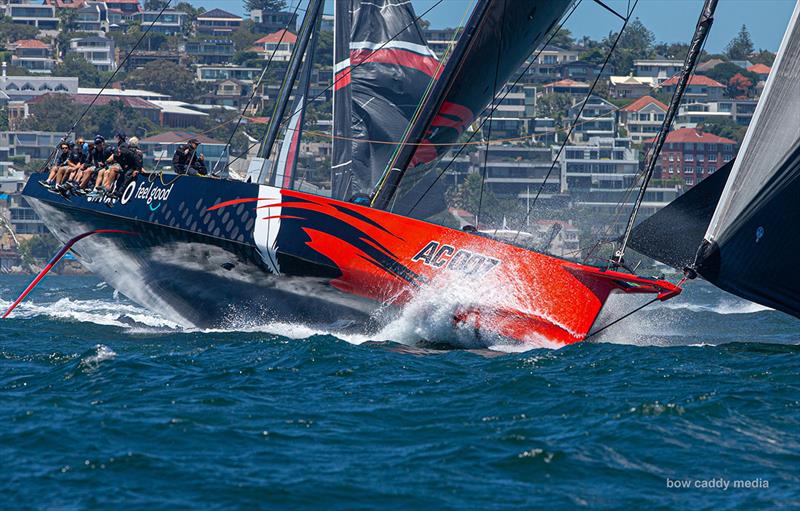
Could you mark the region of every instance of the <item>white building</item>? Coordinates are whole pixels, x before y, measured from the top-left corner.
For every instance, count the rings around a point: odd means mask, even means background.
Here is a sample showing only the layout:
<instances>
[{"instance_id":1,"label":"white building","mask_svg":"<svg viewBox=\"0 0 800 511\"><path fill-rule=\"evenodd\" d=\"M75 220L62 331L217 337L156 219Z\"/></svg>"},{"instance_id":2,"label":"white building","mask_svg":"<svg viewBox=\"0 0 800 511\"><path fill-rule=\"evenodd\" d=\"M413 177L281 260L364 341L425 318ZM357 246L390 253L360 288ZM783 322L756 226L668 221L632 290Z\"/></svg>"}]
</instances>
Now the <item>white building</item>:
<instances>
[{"instance_id":1,"label":"white building","mask_svg":"<svg viewBox=\"0 0 800 511\"><path fill-rule=\"evenodd\" d=\"M641 143L645 140L654 137L659 131L663 123L668 106L650 96L643 96L620 110L620 125L627 130L627 136L637 143Z\"/></svg>"},{"instance_id":2,"label":"white building","mask_svg":"<svg viewBox=\"0 0 800 511\"><path fill-rule=\"evenodd\" d=\"M60 19L55 15L55 7L51 5L43 5L42 2L37 2L32 0L29 2L14 2L8 1L7 5L3 6L5 15L11 18L14 23L34 26L39 30L48 32L54 34L58 32Z\"/></svg>"},{"instance_id":3,"label":"white building","mask_svg":"<svg viewBox=\"0 0 800 511\"><path fill-rule=\"evenodd\" d=\"M112 71L116 69L117 65L115 55L114 39L96 36L91 37L75 38L70 39L69 53L73 53L78 54L100 71Z\"/></svg>"},{"instance_id":4,"label":"white building","mask_svg":"<svg viewBox=\"0 0 800 511\"><path fill-rule=\"evenodd\" d=\"M650 77L655 78L658 84L681 72L683 65L683 61L663 59L652 59L644 60L634 60L635 76L642 77Z\"/></svg>"}]
</instances>

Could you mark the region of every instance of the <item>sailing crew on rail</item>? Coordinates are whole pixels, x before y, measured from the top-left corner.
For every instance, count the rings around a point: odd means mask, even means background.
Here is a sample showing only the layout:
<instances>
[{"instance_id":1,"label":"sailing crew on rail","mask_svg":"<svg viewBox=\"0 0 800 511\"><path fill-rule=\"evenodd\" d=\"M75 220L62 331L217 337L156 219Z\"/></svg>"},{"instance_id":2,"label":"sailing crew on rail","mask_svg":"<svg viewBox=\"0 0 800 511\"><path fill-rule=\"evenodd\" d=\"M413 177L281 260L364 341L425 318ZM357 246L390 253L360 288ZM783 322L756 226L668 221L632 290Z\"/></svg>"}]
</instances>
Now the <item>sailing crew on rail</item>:
<instances>
[{"instance_id":1,"label":"sailing crew on rail","mask_svg":"<svg viewBox=\"0 0 800 511\"><path fill-rule=\"evenodd\" d=\"M40 181L41 185L51 190L55 186L54 182L58 174L59 169L66 164L70 152L68 142L63 141L59 144L54 164L51 166L48 178L44 181Z\"/></svg>"},{"instance_id":2,"label":"sailing crew on rail","mask_svg":"<svg viewBox=\"0 0 800 511\"><path fill-rule=\"evenodd\" d=\"M82 171L85 160L85 158L83 154L82 147L74 143L71 142L68 144L70 149L67 160L65 165L61 166L56 177L56 189L60 192L67 192L70 187L66 185L74 176L76 172Z\"/></svg>"},{"instance_id":3,"label":"sailing crew on rail","mask_svg":"<svg viewBox=\"0 0 800 511\"><path fill-rule=\"evenodd\" d=\"M139 141L137 137L131 137L128 141L118 145L113 157L114 164L110 166L105 173L103 189L105 189L105 193L115 198L120 198L124 190L128 183L135 179L138 174L143 170L143 152L138 148Z\"/></svg>"},{"instance_id":4,"label":"sailing crew on rail","mask_svg":"<svg viewBox=\"0 0 800 511\"><path fill-rule=\"evenodd\" d=\"M192 138L185 144L179 145L172 159L173 168L176 174L200 175L204 176L208 174L203 155L196 153L200 144L199 139Z\"/></svg>"},{"instance_id":5,"label":"sailing crew on rail","mask_svg":"<svg viewBox=\"0 0 800 511\"><path fill-rule=\"evenodd\" d=\"M99 180L99 174L105 170L109 162L113 156L113 148L105 144L105 139L100 135L96 135L93 144L90 144L86 167L78 179L78 186L80 190L85 191L92 179ZM98 181L95 181L96 186Z\"/></svg>"}]
</instances>

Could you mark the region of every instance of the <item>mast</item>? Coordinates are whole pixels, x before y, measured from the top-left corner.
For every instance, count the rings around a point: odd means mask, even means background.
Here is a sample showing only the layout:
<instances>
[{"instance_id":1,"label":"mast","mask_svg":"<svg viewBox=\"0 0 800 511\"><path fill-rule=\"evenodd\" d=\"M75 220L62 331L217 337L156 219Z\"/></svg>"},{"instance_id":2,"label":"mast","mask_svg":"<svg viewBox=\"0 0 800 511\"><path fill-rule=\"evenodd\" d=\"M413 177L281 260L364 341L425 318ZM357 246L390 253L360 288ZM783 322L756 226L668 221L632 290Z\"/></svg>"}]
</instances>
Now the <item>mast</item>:
<instances>
[{"instance_id":1,"label":"mast","mask_svg":"<svg viewBox=\"0 0 800 511\"><path fill-rule=\"evenodd\" d=\"M352 95L350 49L352 18L351 6L353 0L334 0L334 40L333 63L334 76L333 113L333 131L331 169L331 196L335 198L344 199L350 194L350 184L349 180L352 163Z\"/></svg>"},{"instance_id":2,"label":"mast","mask_svg":"<svg viewBox=\"0 0 800 511\"><path fill-rule=\"evenodd\" d=\"M461 36L449 59L443 74L428 97L424 98L421 117L414 125L409 126L386 170L382 180L378 183L372 202L373 208L386 209L394 196L405 171L417 149L416 145L408 142L421 139L439 110L448 90L452 87L455 78L457 74L454 68L460 65L466 52L472 45L475 35L491 4L491 0L481 0L475 7Z\"/></svg>"},{"instance_id":3,"label":"mast","mask_svg":"<svg viewBox=\"0 0 800 511\"><path fill-rule=\"evenodd\" d=\"M268 161L288 105L290 95L298 74L314 28L317 20L321 17L324 0L309 0L309 4L303 21L296 45L291 56L287 72L284 78L268 128L261 145L261 149L258 156L264 159L258 180L259 184L265 181L269 168Z\"/></svg>"},{"instance_id":4,"label":"mast","mask_svg":"<svg viewBox=\"0 0 800 511\"><path fill-rule=\"evenodd\" d=\"M677 85L661 128L657 136L651 153L648 159L643 181L627 224L620 248L616 251L613 261L614 265L622 265L625 251L635 224L636 218L644 198L648 186L653 174L660 154L673 121L677 113L684 94L695 68L701 52L714 20L714 14L719 0L706 0L704 5Z\"/></svg>"},{"instance_id":5,"label":"mast","mask_svg":"<svg viewBox=\"0 0 800 511\"><path fill-rule=\"evenodd\" d=\"M296 94L296 98L292 106L291 118L284 131L284 137L278 155L273 164L269 182L270 186L278 186L284 188L293 188L296 178L296 169L306 110L314 61L313 57L315 53L322 19L319 17L311 36L311 42L305 57L300 77L300 82Z\"/></svg>"}]
</instances>

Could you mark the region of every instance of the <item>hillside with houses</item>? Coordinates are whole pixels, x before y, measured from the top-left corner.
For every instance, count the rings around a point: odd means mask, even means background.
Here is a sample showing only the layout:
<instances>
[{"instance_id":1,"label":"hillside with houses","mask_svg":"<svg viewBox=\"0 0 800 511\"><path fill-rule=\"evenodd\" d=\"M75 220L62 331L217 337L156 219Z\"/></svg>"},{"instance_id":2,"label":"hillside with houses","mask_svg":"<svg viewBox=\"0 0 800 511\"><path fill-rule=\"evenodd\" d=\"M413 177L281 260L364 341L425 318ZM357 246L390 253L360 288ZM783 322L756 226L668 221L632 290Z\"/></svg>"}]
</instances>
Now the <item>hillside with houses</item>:
<instances>
[{"instance_id":1,"label":"hillside with houses","mask_svg":"<svg viewBox=\"0 0 800 511\"><path fill-rule=\"evenodd\" d=\"M192 138L199 138L207 164L226 178L243 179L267 124L296 40L300 11L292 11L280 0L247 0L244 17L221 9L203 10L183 1L166 8L163 1L7 0L0 6L0 50L3 54L0 93L0 271L22 271L52 251L45 228L19 194L28 174L41 168L65 132L81 117L75 133L88 137L122 132L140 137L146 168L168 170L174 148ZM615 33L602 40L574 36L563 28L546 47L536 50L498 97L493 115L479 119L472 128L479 131L464 151L448 156L449 213L435 220L456 227L472 222L481 207L481 229L523 229L535 248L547 241L550 252L565 256L580 254L586 240L621 232L627 219L627 208L652 139L661 126L689 45L679 42L659 42L639 20L630 23L611 58L605 61ZM655 178L647 192L640 218L646 218L734 158L770 72L774 54L755 48L744 25L722 54L704 53L657 165ZM317 46L300 166L306 185L320 191L329 186L333 20L325 16ZM423 34L437 55L445 55L458 34L454 28L433 28L423 22ZM264 81L258 79L269 62ZM561 227L551 240L555 223Z\"/></svg>"}]
</instances>

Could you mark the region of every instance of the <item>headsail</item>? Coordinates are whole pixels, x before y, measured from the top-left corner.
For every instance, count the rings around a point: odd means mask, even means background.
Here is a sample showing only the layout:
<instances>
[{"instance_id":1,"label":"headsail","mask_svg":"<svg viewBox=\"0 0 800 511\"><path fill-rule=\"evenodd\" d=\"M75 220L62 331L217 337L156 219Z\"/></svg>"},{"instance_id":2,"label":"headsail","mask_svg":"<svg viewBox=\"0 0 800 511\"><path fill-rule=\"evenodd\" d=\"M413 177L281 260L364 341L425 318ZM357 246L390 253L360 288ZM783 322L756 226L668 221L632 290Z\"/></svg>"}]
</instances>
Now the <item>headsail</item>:
<instances>
[{"instance_id":1,"label":"headsail","mask_svg":"<svg viewBox=\"0 0 800 511\"><path fill-rule=\"evenodd\" d=\"M796 263L800 245L795 234L800 223L800 208L796 205L800 193L800 66L800 2L795 8L767 83L707 232L695 264L698 273L721 288L748 299L800 316L800 276Z\"/></svg>"},{"instance_id":2,"label":"headsail","mask_svg":"<svg viewBox=\"0 0 800 511\"><path fill-rule=\"evenodd\" d=\"M335 132L332 166L334 177L333 192L335 197L344 198L352 192L370 192L385 168L399 139L440 66L435 54L427 45L418 25L416 15L410 1L405 0L338 0L336 10L336 29L345 30L347 18L351 18L351 32L346 35L340 32L336 37ZM348 103L348 92L352 102Z\"/></svg>"},{"instance_id":3,"label":"headsail","mask_svg":"<svg viewBox=\"0 0 800 511\"><path fill-rule=\"evenodd\" d=\"M394 211L401 214L407 214L420 195L427 190L433 165L447 150L446 144L456 142L465 129L476 119L515 72L554 27L571 4L573 0L479 0L452 55L435 87L420 110L421 114L410 128L386 169L373 202L374 207L386 208L397 194L398 198Z\"/></svg>"}]
</instances>

